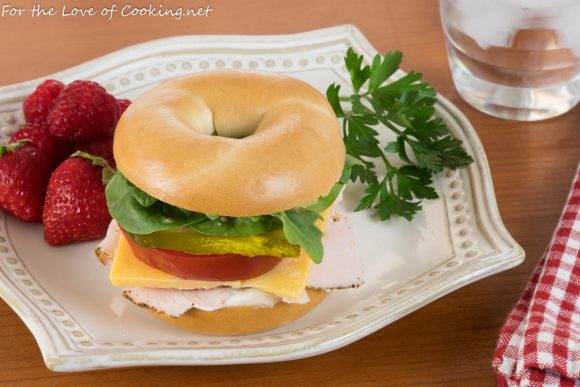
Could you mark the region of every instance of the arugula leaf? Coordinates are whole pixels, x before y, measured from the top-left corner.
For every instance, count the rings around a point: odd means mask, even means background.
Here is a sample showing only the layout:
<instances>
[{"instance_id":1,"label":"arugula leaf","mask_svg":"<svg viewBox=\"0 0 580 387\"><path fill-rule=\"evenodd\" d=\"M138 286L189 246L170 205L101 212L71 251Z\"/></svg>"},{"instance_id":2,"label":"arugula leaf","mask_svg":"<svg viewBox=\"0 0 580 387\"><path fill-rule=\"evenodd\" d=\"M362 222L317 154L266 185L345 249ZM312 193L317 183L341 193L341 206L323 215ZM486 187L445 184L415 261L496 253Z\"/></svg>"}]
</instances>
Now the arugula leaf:
<instances>
[{"instance_id":1,"label":"arugula leaf","mask_svg":"<svg viewBox=\"0 0 580 387\"><path fill-rule=\"evenodd\" d=\"M353 163L356 161L351 157L347 155L341 176L338 182L332 187L330 192L325 196L320 197L316 202L305 208L309 210L317 213L321 213L333 204L349 180L351 173Z\"/></svg>"},{"instance_id":2,"label":"arugula leaf","mask_svg":"<svg viewBox=\"0 0 580 387\"><path fill-rule=\"evenodd\" d=\"M119 224L125 230L134 234L149 234L157 231L161 231L184 226L199 222L207 218L205 215L192 212L185 212L177 208L161 202L155 203L148 207L143 207L135 197L135 188L121 173L117 172L111 179L107 185L105 190L108 208L111 215Z\"/></svg>"},{"instance_id":3,"label":"arugula leaf","mask_svg":"<svg viewBox=\"0 0 580 387\"><path fill-rule=\"evenodd\" d=\"M349 48L344 59L345 65L349 73L353 91L351 95L341 96L339 85L331 84L327 91L327 98L339 118L343 118L343 135L347 153L359 162L352 165L350 179L368 185L355 211L373 208L383 221L397 215L409 220L421 209L421 199L433 199L438 197L432 186L433 174L445 168L453 169L465 166L474 161L464 149L460 140L453 137L443 120L435 116L436 92L429 84L421 82L422 74L412 71L394 81L388 81L397 71L402 60L402 52L394 51L375 56L370 65L364 65L364 57ZM380 129L394 132L397 140L390 143L382 150L378 138ZM385 176L377 176L375 164L378 160L387 168ZM396 166L387 158L387 153L398 156L403 166ZM350 111L341 105L341 100L350 103ZM379 122L384 128L378 127Z\"/></svg>"},{"instance_id":4,"label":"arugula leaf","mask_svg":"<svg viewBox=\"0 0 580 387\"><path fill-rule=\"evenodd\" d=\"M318 228L315 223L320 217L319 213L305 209L299 208L273 214L276 217L283 223L283 229L286 239L292 244L300 245L315 263L321 263L323 256L322 233Z\"/></svg>"},{"instance_id":5,"label":"arugula leaf","mask_svg":"<svg viewBox=\"0 0 580 387\"><path fill-rule=\"evenodd\" d=\"M203 234L209 235L230 236L249 236L262 234L281 227L281 223L277 218L270 216L257 216L255 217L219 217L215 219L210 219L189 225L189 227Z\"/></svg>"}]
</instances>

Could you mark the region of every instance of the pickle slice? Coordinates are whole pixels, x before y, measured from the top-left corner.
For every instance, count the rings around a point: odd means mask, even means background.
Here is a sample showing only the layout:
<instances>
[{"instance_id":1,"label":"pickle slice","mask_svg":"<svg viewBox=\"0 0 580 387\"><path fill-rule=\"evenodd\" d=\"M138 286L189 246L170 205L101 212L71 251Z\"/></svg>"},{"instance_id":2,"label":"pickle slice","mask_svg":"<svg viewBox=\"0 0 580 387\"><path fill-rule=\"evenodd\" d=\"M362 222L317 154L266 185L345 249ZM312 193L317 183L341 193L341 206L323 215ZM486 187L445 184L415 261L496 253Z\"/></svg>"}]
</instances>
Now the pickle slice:
<instances>
[{"instance_id":1,"label":"pickle slice","mask_svg":"<svg viewBox=\"0 0 580 387\"><path fill-rule=\"evenodd\" d=\"M188 227L184 227L165 231L161 231L145 235L129 234L136 243L144 247L175 250L199 255L216 254L237 254L251 257L258 256L297 257L300 253L300 246L291 244L286 239L281 229L274 230L264 234L249 236L215 236L202 234Z\"/></svg>"}]
</instances>

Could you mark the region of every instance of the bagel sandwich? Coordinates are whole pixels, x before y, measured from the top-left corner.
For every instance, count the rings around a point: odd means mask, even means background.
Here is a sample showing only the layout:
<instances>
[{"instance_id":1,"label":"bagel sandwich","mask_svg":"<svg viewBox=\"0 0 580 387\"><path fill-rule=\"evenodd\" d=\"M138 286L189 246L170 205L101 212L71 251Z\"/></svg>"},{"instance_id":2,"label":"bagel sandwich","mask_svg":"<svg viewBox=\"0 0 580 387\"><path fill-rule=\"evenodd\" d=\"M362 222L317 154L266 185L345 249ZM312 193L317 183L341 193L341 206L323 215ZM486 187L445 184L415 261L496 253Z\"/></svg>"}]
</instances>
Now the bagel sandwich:
<instances>
[{"instance_id":1,"label":"bagel sandwich","mask_svg":"<svg viewBox=\"0 0 580 387\"><path fill-rule=\"evenodd\" d=\"M236 71L198 73L165 81L136 99L119 120L114 137L114 156L118 169L106 187L107 204L113 219L106 237L95 250L102 261L112 260L109 278L114 286L123 288L123 295L135 304L146 308L163 321L196 333L220 335L248 334L275 328L298 319L320 303L331 289L355 287L361 284L362 274L356 257L352 257L352 231L347 219L332 212L350 175L350 168L337 118L324 96L308 84L290 77L267 73Z\"/></svg>"}]
</instances>

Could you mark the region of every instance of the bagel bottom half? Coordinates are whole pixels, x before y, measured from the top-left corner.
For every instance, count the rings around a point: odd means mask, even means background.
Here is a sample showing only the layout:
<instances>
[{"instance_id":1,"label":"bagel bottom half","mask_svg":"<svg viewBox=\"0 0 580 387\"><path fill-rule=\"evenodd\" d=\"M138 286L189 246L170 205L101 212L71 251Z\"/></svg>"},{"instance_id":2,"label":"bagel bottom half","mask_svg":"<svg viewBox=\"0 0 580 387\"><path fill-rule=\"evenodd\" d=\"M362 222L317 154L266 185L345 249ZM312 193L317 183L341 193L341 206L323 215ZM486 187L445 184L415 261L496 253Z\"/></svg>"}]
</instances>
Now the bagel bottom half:
<instances>
[{"instance_id":1,"label":"bagel bottom half","mask_svg":"<svg viewBox=\"0 0 580 387\"><path fill-rule=\"evenodd\" d=\"M209 312L196 309L192 309L179 317L171 317L164 314L151 311L155 316L170 324L194 333L223 336L251 334L273 329L292 322L303 316L318 305L328 294L325 290L306 289L310 300L307 304L289 304L281 302L272 307L261 308L257 307L236 307L220 309Z\"/></svg>"}]
</instances>

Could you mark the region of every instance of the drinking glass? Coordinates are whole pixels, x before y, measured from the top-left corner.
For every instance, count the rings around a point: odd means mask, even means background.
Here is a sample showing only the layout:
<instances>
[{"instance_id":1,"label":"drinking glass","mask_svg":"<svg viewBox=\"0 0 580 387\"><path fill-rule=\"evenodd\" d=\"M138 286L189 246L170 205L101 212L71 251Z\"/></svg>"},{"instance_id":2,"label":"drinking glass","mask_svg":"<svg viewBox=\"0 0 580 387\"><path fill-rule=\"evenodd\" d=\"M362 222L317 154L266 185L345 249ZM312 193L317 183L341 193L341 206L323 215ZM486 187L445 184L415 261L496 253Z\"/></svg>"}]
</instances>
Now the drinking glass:
<instances>
[{"instance_id":1,"label":"drinking glass","mask_svg":"<svg viewBox=\"0 0 580 387\"><path fill-rule=\"evenodd\" d=\"M494 116L513 120L532 121L545 119L565 113L576 106L580 99L580 0L440 0L440 12L447 45L449 61L455 86L462 98L479 110Z\"/></svg>"}]
</instances>

